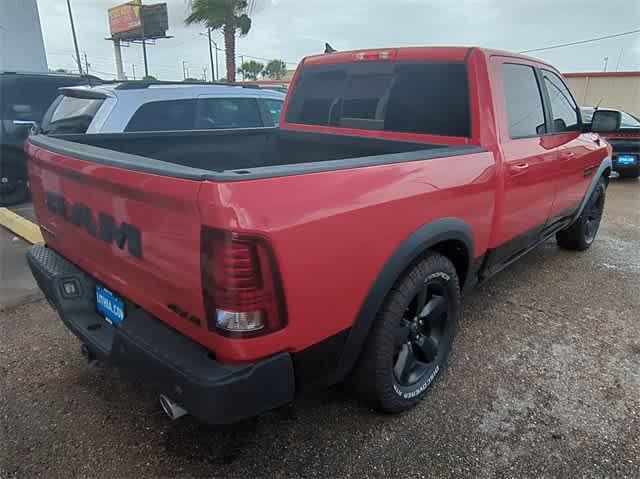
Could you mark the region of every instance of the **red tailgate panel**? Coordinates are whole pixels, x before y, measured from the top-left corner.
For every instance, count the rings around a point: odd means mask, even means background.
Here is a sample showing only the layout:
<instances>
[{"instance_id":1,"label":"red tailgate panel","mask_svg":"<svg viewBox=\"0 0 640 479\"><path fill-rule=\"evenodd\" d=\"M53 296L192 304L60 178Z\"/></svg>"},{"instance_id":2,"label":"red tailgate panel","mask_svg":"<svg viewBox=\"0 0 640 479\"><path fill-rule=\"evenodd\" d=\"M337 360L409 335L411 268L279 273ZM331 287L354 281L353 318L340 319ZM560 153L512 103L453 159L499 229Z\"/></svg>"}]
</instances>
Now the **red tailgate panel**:
<instances>
[{"instance_id":1,"label":"red tailgate panel","mask_svg":"<svg viewBox=\"0 0 640 479\"><path fill-rule=\"evenodd\" d=\"M207 337L202 335L204 322L200 327L180 317L167 306L174 304L200 318L204 318L200 276L200 220L197 205L200 182L165 177L101 165L63 156L28 144L30 178L35 212L47 244L118 294L136 304L170 325L204 344ZM89 234L87 227L76 226L48 207L45 201L46 193L62 196L70 212L74 204L87 205L96 221L100 213L112 216L117 226L127 223L140 230L142 256L138 258L131 254L126 245L122 250L114 243L109 243Z\"/></svg>"}]
</instances>

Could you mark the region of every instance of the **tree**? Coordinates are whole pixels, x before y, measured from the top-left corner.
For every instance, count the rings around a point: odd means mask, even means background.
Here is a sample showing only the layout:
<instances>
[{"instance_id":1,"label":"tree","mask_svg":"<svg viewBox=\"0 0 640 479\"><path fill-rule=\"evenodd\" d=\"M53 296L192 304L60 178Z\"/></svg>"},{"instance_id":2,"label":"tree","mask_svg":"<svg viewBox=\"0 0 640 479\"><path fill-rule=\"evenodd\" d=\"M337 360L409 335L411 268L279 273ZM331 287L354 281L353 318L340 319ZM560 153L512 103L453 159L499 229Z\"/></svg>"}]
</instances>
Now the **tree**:
<instances>
[{"instance_id":1,"label":"tree","mask_svg":"<svg viewBox=\"0 0 640 479\"><path fill-rule=\"evenodd\" d=\"M222 30L224 36L227 74L227 79L231 82L235 82L235 75L236 71L235 62L236 32L242 35L246 35L249 31L251 27L251 20L246 12L250 9L248 0L193 0L190 2L191 13L185 20L186 25L197 24L203 24L208 28L215 30Z\"/></svg>"},{"instance_id":2,"label":"tree","mask_svg":"<svg viewBox=\"0 0 640 479\"><path fill-rule=\"evenodd\" d=\"M262 63L252 60L249 61L242 64L239 70L243 75L243 79L257 80L258 76L263 73L264 69L264 65Z\"/></svg>"},{"instance_id":3,"label":"tree","mask_svg":"<svg viewBox=\"0 0 640 479\"><path fill-rule=\"evenodd\" d=\"M275 80L280 80L285 76L287 72L286 68L286 64L283 60L275 59L268 62L264 70L263 74L269 78Z\"/></svg>"},{"instance_id":4,"label":"tree","mask_svg":"<svg viewBox=\"0 0 640 479\"><path fill-rule=\"evenodd\" d=\"M151 75L146 75L148 76L143 76L142 79L144 81L157 81L157 78Z\"/></svg>"},{"instance_id":5,"label":"tree","mask_svg":"<svg viewBox=\"0 0 640 479\"><path fill-rule=\"evenodd\" d=\"M204 82L204 80L200 78L188 77L183 80L185 82Z\"/></svg>"}]
</instances>

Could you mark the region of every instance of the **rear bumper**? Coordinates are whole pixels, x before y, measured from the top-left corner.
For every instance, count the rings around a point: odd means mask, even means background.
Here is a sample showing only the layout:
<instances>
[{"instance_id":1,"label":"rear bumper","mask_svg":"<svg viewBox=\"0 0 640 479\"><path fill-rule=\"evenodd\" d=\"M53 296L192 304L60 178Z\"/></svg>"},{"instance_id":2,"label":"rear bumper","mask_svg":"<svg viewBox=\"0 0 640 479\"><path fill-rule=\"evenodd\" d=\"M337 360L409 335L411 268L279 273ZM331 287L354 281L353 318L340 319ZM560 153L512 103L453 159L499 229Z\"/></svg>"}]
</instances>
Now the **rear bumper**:
<instances>
[{"instance_id":1,"label":"rear bumper","mask_svg":"<svg viewBox=\"0 0 640 479\"><path fill-rule=\"evenodd\" d=\"M32 246L27 255L28 263L36 280L49 302L55 307L64 323L86 346L91 354L107 365L117 367L138 381L169 397L198 419L211 424L225 424L239 421L285 404L293 400L295 388L293 365L290 353L281 353L253 364L229 365L217 362L209 351L150 315L126 300L126 320L117 328L105 321L95 310L95 280L58 254L42 244ZM62 284L69 281L75 282L80 292L78 296L70 298L64 296Z\"/></svg>"}]
</instances>

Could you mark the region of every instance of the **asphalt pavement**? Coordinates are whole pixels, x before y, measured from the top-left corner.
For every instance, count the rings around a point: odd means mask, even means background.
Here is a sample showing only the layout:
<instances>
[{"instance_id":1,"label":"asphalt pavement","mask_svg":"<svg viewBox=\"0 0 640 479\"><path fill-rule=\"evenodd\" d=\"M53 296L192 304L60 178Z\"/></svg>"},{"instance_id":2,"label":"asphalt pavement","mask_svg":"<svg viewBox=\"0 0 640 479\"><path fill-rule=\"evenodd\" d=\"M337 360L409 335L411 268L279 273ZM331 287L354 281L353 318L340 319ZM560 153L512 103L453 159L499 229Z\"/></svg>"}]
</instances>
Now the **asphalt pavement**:
<instances>
[{"instance_id":1,"label":"asphalt pavement","mask_svg":"<svg viewBox=\"0 0 640 479\"><path fill-rule=\"evenodd\" d=\"M338 388L299 401L289 407L231 427L217 428L205 426L188 417L171 422L161 411L156 397L112 371L88 365L79 354L79 344L42 299L0 312L0 477L7 477L265 477L598 477L640 477L640 182L613 180L608 192L605 216L596 242L587 253L565 252L549 241L466 298L449 368L424 401L411 411L398 416L378 415ZM3 258L19 255L22 246L1 240Z\"/></svg>"}]
</instances>

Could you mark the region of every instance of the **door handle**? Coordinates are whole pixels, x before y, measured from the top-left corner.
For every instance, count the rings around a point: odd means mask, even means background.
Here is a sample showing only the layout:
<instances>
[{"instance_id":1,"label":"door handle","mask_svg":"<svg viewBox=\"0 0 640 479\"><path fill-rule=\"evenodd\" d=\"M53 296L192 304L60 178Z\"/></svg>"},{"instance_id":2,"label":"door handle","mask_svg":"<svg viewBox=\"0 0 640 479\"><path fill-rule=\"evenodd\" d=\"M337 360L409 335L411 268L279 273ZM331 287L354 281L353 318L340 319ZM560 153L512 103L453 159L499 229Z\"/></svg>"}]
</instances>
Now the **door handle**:
<instances>
[{"instance_id":1,"label":"door handle","mask_svg":"<svg viewBox=\"0 0 640 479\"><path fill-rule=\"evenodd\" d=\"M526 173L529 167L529 163L520 163L516 164L513 164L509 166L509 171L513 177L518 176Z\"/></svg>"},{"instance_id":2,"label":"door handle","mask_svg":"<svg viewBox=\"0 0 640 479\"><path fill-rule=\"evenodd\" d=\"M575 157L577 155L573 152L568 152L564 155L564 159L569 160Z\"/></svg>"}]
</instances>

